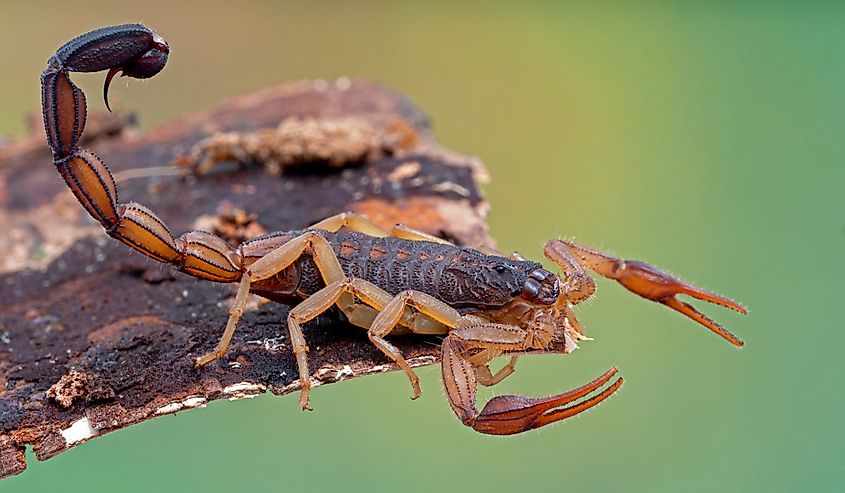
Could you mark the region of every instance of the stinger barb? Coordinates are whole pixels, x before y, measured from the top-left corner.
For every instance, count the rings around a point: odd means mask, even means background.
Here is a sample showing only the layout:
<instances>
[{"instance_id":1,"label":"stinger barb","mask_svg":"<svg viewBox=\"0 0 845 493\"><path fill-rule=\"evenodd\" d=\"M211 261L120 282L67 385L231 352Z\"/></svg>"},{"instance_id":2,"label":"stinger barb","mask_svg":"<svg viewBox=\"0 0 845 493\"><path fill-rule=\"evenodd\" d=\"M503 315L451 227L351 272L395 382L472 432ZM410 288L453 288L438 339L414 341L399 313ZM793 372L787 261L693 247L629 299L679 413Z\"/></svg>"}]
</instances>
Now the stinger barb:
<instances>
[{"instance_id":1,"label":"stinger barb","mask_svg":"<svg viewBox=\"0 0 845 493\"><path fill-rule=\"evenodd\" d=\"M122 70L122 67L112 67L108 72L104 82L103 93L104 102L107 109L110 113L112 111L110 107L108 98L109 88L111 82L113 78L118 72Z\"/></svg>"}]
</instances>

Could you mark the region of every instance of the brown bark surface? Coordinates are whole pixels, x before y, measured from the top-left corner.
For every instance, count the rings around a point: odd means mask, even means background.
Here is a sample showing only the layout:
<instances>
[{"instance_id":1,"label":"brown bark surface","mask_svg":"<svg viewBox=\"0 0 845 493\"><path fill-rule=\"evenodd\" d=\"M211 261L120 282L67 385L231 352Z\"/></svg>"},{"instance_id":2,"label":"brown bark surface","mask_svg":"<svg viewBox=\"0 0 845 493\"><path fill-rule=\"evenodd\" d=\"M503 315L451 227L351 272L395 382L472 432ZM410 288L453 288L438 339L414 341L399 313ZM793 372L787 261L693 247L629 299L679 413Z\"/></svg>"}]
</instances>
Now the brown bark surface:
<instances>
[{"instance_id":1,"label":"brown bark surface","mask_svg":"<svg viewBox=\"0 0 845 493\"><path fill-rule=\"evenodd\" d=\"M0 252L0 478L21 472L25 467L24 446L31 445L38 459L45 460L84 441L154 417L204 405L210 400L243 396L268 391L281 395L298 390L296 364L288 343L285 306L253 299L226 356L202 369L193 368L191 358L212 349L222 331L235 287L196 280L133 252L109 237L85 214L54 171L43 135L35 131L32 135L0 146ZM153 209L176 234L189 229L213 229L233 243L264 232L302 228L339 211L357 210L385 228L399 221L468 246L493 245L483 219L487 207L476 186L486 175L480 161L445 150L434 142L427 119L407 98L368 82L341 80L335 83L313 82L286 85L239 97L211 110L196 114L137 136L126 128L131 118L92 115L86 135L98 138L85 144L102 157L119 179L120 201L137 201ZM261 166L224 166L205 176L190 178L153 172L153 176L128 178L124 171L166 166L177 156L188 154L195 143L220 132L247 133L276 128L289 118L357 122L373 131L380 146L361 161L342 166L302 163L278 176ZM363 332L326 315L305 328L314 385L396 369L367 339ZM433 364L439 360L436 338L402 337L393 339L414 366Z\"/></svg>"}]
</instances>

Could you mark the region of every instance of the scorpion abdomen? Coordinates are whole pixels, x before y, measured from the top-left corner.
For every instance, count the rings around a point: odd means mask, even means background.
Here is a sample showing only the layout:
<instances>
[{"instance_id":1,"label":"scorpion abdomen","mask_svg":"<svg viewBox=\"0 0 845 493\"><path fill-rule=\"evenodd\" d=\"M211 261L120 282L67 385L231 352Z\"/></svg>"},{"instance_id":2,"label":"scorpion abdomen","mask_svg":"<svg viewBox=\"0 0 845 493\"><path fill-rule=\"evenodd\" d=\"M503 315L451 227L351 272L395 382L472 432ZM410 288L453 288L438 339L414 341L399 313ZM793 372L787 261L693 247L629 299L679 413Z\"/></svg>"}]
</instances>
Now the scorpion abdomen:
<instances>
[{"instance_id":1,"label":"scorpion abdomen","mask_svg":"<svg viewBox=\"0 0 845 493\"><path fill-rule=\"evenodd\" d=\"M421 241L414 241L393 237L375 237L355 232L343 232L336 233L321 232L332 246L347 277L367 280L394 295L406 290L425 292L456 307L477 307L506 304L515 296L525 280L527 274L541 265L535 262L520 261L484 254L472 249L453 245ZM297 268L300 274L297 293L301 296L309 296L324 286L316 265L309 255L304 255L298 262ZM505 272L496 271L503 267L507 268Z\"/></svg>"}]
</instances>

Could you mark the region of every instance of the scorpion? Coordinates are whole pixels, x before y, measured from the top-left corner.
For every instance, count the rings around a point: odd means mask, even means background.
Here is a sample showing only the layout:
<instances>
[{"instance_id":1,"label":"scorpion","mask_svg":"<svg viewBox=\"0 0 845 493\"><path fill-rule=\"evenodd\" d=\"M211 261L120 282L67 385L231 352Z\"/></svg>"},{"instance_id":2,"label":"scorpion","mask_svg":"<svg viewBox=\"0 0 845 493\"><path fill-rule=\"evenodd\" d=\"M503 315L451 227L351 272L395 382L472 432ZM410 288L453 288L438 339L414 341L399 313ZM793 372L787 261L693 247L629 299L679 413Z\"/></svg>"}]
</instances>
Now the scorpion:
<instances>
[{"instance_id":1,"label":"scorpion","mask_svg":"<svg viewBox=\"0 0 845 493\"><path fill-rule=\"evenodd\" d=\"M400 224L387 232L362 216L348 212L332 216L302 230L270 233L233 247L219 236L192 230L176 238L152 211L136 202L118 203L115 181L102 159L78 145L86 123L86 96L69 78L69 73L108 71L102 91L107 109L109 84L116 74L141 79L153 77L165 67L170 47L159 34L138 23L99 28L67 42L54 53L41 76L43 120L55 168L85 210L114 238L142 254L196 278L222 283L240 283L222 336L213 351L193 359L198 368L221 358L227 350L250 293L291 306L286 324L298 367L301 409L309 409L310 374L302 325L336 306L354 326L365 328L370 341L408 375L415 399L421 395L418 377L400 352L386 337L398 334L441 335L441 373L449 404L462 423L483 434L511 435L560 421L598 405L622 386L622 376L606 386L619 370L612 368L593 381L568 392L539 399L510 394L494 397L478 412L476 400L477 385L493 386L512 373L519 354L548 351L555 341L563 341L567 353L586 335L571 309L594 294L595 284L588 271L617 281L631 292L680 312L741 348L742 340L676 296L685 295L747 314L745 306L684 282L648 264L625 260L558 238L546 243L544 253L560 270L560 276L515 253L507 257L493 250L466 248ZM488 365L492 359L509 355L511 360L494 374Z\"/></svg>"}]
</instances>

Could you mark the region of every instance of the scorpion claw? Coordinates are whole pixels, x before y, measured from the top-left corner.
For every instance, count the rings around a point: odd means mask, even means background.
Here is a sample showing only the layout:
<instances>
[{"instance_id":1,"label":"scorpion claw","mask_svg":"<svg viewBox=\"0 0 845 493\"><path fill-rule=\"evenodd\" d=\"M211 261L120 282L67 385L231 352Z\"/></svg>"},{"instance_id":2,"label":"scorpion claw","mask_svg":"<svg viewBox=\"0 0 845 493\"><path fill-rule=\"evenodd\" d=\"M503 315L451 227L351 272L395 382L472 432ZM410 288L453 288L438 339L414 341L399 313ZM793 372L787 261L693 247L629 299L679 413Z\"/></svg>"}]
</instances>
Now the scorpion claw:
<instances>
[{"instance_id":1,"label":"scorpion claw","mask_svg":"<svg viewBox=\"0 0 845 493\"><path fill-rule=\"evenodd\" d=\"M742 347L744 342L726 329L697 310L691 305L677 299L676 295L685 295L734 310L744 315L749 311L742 305L727 298L684 282L679 279L644 262L623 260L576 244L561 240L554 240L561 243L586 267L603 276L617 281L630 291L642 297L662 304L683 314L717 334L738 347Z\"/></svg>"},{"instance_id":2,"label":"scorpion claw","mask_svg":"<svg viewBox=\"0 0 845 493\"><path fill-rule=\"evenodd\" d=\"M489 401L471 424L475 430L483 433L497 435L510 435L541 427L573 416L594 407L614 393L622 384L624 380L620 377L601 392L590 398L569 406L561 407L576 401L603 386L618 372L618 368L611 368L597 379L585 385L565 393L545 398L532 398L510 395L496 397Z\"/></svg>"},{"instance_id":3,"label":"scorpion claw","mask_svg":"<svg viewBox=\"0 0 845 493\"><path fill-rule=\"evenodd\" d=\"M677 311L683 314L699 323L725 339L737 347L744 347L744 342L728 330L699 311L691 305L672 296L660 301L664 305ZM737 304L738 308L734 308L741 313L747 314L747 310Z\"/></svg>"}]
</instances>

